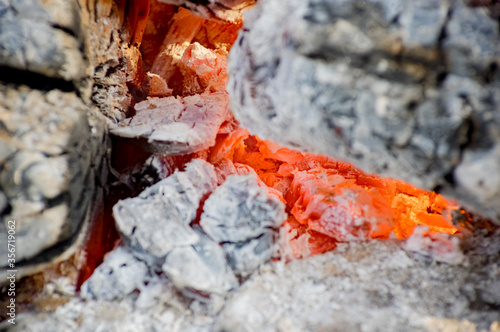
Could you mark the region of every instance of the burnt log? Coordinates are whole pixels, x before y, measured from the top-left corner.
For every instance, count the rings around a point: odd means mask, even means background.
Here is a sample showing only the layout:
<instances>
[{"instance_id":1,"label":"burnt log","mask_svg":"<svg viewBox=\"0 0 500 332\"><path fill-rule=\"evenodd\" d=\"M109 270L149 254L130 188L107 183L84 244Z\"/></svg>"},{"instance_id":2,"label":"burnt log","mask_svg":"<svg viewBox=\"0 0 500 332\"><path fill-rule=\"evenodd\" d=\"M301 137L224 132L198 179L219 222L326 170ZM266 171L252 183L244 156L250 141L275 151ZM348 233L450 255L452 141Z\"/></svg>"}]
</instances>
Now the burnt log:
<instances>
[{"instance_id":1,"label":"burnt log","mask_svg":"<svg viewBox=\"0 0 500 332\"><path fill-rule=\"evenodd\" d=\"M121 105L127 104L130 98L123 102L127 89L122 72L111 67L124 66L123 55L118 44L118 29L123 22L113 1L50 1L32 0L18 1L2 0L0 6L0 242L7 243L7 220L16 220L16 265L18 278L70 257L84 240L86 231L102 204L103 187L107 179L107 156L109 147L106 120L102 113L117 118L123 117ZM3 257L0 266L6 267L7 247L2 246L0 253ZM102 99L96 94L96 90L105 90L107 98Z\"/></svg>"},{"instance_id":2,"label":"burnt log","mask_svg":"<svg viewBox=\"0 0 500 332\"><path fill-rule=\"evenodd\" d=\"M457 199L466 207L500 223L500 55L499 21L487 7L471 7L463 1L400 1L358 0L354 1L300 0L282 2L271 0L261 2L246 13L244 27L230 53L228 62L230 105L236 118L253 133L286 146L310 152L324 154L353 163L367 171L404 180L427 190L433 190Z\"/></svg>"}]
</instances>

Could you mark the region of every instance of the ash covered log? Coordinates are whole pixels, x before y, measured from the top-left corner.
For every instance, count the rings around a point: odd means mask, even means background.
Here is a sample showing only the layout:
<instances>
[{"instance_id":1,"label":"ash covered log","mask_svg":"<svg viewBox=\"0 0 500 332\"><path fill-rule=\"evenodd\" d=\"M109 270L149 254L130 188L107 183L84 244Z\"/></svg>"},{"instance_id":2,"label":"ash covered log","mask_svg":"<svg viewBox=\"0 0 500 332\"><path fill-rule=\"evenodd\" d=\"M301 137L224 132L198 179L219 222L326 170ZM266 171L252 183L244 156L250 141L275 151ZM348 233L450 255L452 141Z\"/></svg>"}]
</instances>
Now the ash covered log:
<instances>
[{"instance_id":1,"label":"ash covered log","mask_svg":"<svg viewBox=\"0 0 500 332\"><path fill-rule=\"evenodd\" d=\"M90 15L77 0L49 2L34 0L21 1L0 1L0 190L1 242L6 244L7 232L7 220L16 219L16 266L19 270L18 278L35 271L46 263L53 263L69 257L82 238L80 231L88 225L100 203L95 199L102 196L102 188L107 176L107 166L104 157L108 150L107 130L104 119L91 99L93 67L97 61L97 55L107 43L101 41L102 47L88 48L92 43L87 32L100 26L96 17L89 17L101 14L104 3L99 4ZM4 258L0 264L5 267L8 247L1 247L0 253Z\"/></svg>"},{"instance_id":2,"label":"ash covered log","mask_svg":"<svg viewBox=\"0 0 500 332\"><path fill-rule=\"evenodd\" d=\"M473 210L500 223L500 69L499 22L486 7L471 7L461 1L326 1L311 1L293 0L285 3L270 0L261 2L246 14L244 27L231 51L228 66L231 107L237 119L252 132L285 145L350 161L368 171L405 180L425 189L438 191L455 198Z\"/></svg>"}]
</instances>

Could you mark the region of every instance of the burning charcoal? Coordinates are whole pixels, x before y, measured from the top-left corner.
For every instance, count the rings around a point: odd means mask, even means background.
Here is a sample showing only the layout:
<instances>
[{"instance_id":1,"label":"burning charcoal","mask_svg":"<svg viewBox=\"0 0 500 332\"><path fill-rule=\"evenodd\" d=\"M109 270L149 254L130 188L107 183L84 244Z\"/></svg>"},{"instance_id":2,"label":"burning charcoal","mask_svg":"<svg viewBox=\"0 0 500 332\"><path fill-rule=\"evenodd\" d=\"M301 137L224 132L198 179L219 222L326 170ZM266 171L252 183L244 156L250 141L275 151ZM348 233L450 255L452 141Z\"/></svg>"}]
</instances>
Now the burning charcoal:
<instances>
[{"instance_id":1,"label":"burning charcoal","mask_svg":"<svg viewBox=\"0 0 500 332\"><path fill-rule=\"evenodd\" d=\"M197 95L181 98L170 97L164 98L152 98L135 105L136 115L129 119L125 119L111 129L111 133L122 137L133 138L140 138L149 151L167 154L188 154L203 150L215 144L215 140L219 127L230 113L228 106L228 98L226 92L219 92L209 94Z\"/></svg>"},{"instance_id":2,"label":"burning charcoal","mask_svg":"<svg viewBox=\"0 0 500 332\"><path fill-rule=\"evenodd\" d=\"M268 231L269 228L278 228L286 218L284 210L284 204L274 197L271 197L265 189L259 186L255 175L230 175L221 186L216 189L213 193L206 201L204 207L204 211L201 217L200 224L205 232L213 239L218 242L233 242L233 243L245 241L255 238Z\"/></svg>"},{"instance_id":3,"label":"burning charcoal","mask_svg":"<svg viewBox=\"0 0 500 332\"><path fill-rule=\"evenodd\" d=\"M189 226L195 217L200 201L204 195L212 191L216 185L216 176L213 166L202 160L196 159L186 165L185 172L177 171L172 175L145 190L137 197L119 201L113 208L113 213L119 231L125 240L132 248L140 253L146 252L157 258L162 258L177 245L188 245L196 243L199 239Z\"/></svg>"},{"instance_id":4,"label":"burning charcoal","mask_svg":"<svg viewBox=\"0 0 500 332\"><path fill-rule=\"evenodd\" d=\"M174 75L177 68L177 64L180 60L185 49L187 48L205 20L194 15L189 11L183 8L179 8L178 12L172 17L170 24L171 24L162 45L159 53L153 63L151 70L152 74L156 74L164 80L168 84L170 80Z\"/></svg>"},{"instance_id":5,"label":"burning charcoal","mask_svg":"<svg viewBox=\"0 0 500 332\"><path fill-rule=\"evenodd\" d=\"M143 282L147 280L148 276L148 268L145 263L135 258L129 250L123 247L118 247L109 253L105 258L103 263L95 270L93 274L82 286L81 291L82 297L87 299L110 300L122 298L142 286Z\"/></svg>"},{"instance_id":6,"label":"burning charcoal","mask_svg":"<svg viewBox=\"0 0 500 332\"><path fill-rule=\"evenodd\" d=\"M366 171L401 179L427 190L436 188L482 215L500 222L500 159L500 111L500 48L499 21L484 8L472 8L459 1L380 1L289 0L285 5L279 0L260 1L247 13L243 28L229 55L228 67L229 81L227 88L231 98L231 108L237 120L252 133L286 146L323 154L354 163Z\"/></svg>"},{"instance_id":7,"label":"burning charcoal","mask_svg":"<svg viewBox=\"0 0 500 332\"><path fill-rule=\"evenodd\" d=\"M252 239L246 242L230 243L224 243L222 246L231 267L235 273L244 277L249 275L262 264L271 259L274 249L276 233L272 230L268 230L258 238Z\"/></svg>"},{"instance_id":8,"label":"burning charcoal","mask_svg":"<svg viewBox=\"0 0 500 332\"><path fill-rule=\"evenodd\" d=\"M208 49L196 42L186 49L181 59L180 69L184 76L183 89L183 95L189 95L206 92L224 91L227 84L227 71L226 58L227 54L222 54Z\"/></svg>"},{"instance_id":9,"label":"burning charcoal","mask_svg":"<svg viewBox=\"0 0 500 332\"><path fill-rule=\"evenodd\" d=\"M173 282L178 288L182 289L195 296L199 293L203 296L211 293L224 294L238 286L238 283L226 260L224 253L221 247L197 229L195 233L199 235L197 243L188 243L184 246L178 245L169 252L162 267L163 271Z\"/></svg>"}]
</instances>

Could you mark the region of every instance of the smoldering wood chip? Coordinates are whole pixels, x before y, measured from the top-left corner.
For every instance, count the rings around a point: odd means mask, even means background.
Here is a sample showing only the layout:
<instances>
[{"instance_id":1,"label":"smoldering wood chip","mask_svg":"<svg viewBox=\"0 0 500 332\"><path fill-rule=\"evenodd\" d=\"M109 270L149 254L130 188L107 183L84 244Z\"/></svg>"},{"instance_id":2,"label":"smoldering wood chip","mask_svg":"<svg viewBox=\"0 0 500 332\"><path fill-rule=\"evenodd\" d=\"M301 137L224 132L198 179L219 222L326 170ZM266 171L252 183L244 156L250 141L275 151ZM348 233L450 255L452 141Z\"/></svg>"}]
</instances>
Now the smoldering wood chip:
<instances>
[{"instance_id":1,"label":"smoldering wood chip","mask_svg":"<svg viewBox=\"0 0 500 332\"><path fill-rule=\"evenodd\" d=\"M172 155L189 154L203 150L215 144L215 139L220 126L230 114L228 107L228 97L226 92L217 92L180 98L173 97L159 98L151 98L135 105L136 115L131 118L123 120L116 126L111 127L111 134L123 137L140 139L146 149L152 152Z\"/></svg>"}]
</instances>

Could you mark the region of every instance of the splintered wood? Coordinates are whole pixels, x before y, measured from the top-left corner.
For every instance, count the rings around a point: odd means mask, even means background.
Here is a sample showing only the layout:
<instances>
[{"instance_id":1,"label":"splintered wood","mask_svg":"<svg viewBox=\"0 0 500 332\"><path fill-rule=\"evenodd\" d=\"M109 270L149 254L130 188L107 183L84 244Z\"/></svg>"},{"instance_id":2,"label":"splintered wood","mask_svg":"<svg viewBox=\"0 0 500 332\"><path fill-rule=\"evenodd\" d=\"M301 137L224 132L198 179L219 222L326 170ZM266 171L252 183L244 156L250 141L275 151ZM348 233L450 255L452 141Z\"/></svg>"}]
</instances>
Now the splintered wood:
<instances>
[{"instance_id":1,"label":"splintered wood","mask_svg":"<svg viewBox=\"0 0 500 332\"><path fill-rule=\"evenodd\" d=\"M215 191L204 204L196 197L202 215L185 221L184 228L189 229L189 223L200 224L197 232L206 232L211 240L222 244L234 273L247 276L262 262L273 257L273 243L278 241L280 245L279 254L288 259L305 257L334 249L339 242L364 241L369 239L408 238L418 229L419 236L431 238L436 252L446 247L450 236L459 231L452 223L451 213L458 205L433 192L424 191L402 181L367 174L352 165L323 156L301 153L258 138L239 126L228 107L226 59L230 45L234 42L239 25L210 21L182 8L174 9L153 0L144 38L152 43L152 47L141 46L145 63L140 88L147 92L148 98L135 104L135 115L120 122L110 130L115 135L140 141L145 149L154 153L167 164L172 164L171 155L188 155L192 157L176 159L175 167L181 170L193 156L206 160L215 167L213 177L219 187L209 189L206 194ZM120 229L125 219L123 211L149 197L146 190L139 198L121 202L114 210ZM149 229L153 239L160 234L159 225ZM165 10L170 23L161 22L160 10ZM142 230L141 215L136 215L133 223ZM138 235L122 231L122 235L131 241ZM284 206L286 213L281 213L272 207ZM279 241L272 230L279 228L280 232ZM146 209L155 215L155 207L151 206ZM160 26L156 34L150 26ZM413 248L423 241L413 241ZM198 208L197 202L191 209L195 212ZM168 181L162 184L168 192Z\"/></svg>"}]
</instances>

